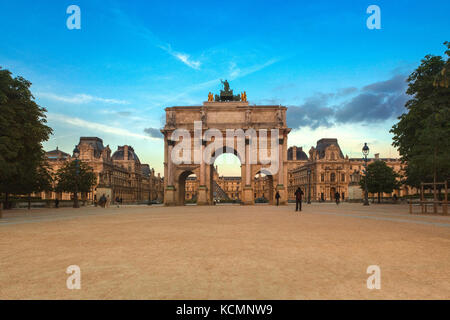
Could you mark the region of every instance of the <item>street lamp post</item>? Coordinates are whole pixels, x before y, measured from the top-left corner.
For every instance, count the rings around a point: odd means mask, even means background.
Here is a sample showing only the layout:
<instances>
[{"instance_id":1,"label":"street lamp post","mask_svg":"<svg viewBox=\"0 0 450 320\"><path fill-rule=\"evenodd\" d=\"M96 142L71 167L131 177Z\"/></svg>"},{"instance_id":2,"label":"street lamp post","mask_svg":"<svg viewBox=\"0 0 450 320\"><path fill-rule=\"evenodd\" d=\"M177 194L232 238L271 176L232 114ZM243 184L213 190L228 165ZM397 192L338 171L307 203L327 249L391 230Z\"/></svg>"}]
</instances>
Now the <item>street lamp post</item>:
<instances>
[{"instance_id":1,"label":"street lamp post","mask_svg":"<svg viewBox=\"0 0 450 320\"><path fill-rule=\"evenodd\" d=\"M307 203L310 204L311 204L311 168L308 167L307 171L308 175L308 199Z\"/></svg>"},{"instance_id":2,"label":"street lamp post","mask_svg":"<svg viewBox=\"0 0 450 320\"><path fill-rule=\"evenodd\" d=\"M75 158L75 166L76 170L75 181L74 203L73 207L75 208L79 208L78 197L78 185L79 167L79 160L80 152L77 146L76 145L74 151L73 149L73 154Z\"/></svg>"},{"instance_id":3,"label":"street lamp post","mask_svg":"<svg viewBox=\"0 0 450 320\"><path fill-rule=\"evenodd\" d=\"M369 148L367 145L367 143L365 143L363 149L362 147L362 152L364 156L365 177L365 185L364 204L362 205L367 206L369 206L368 196L367 177L367 161L368 161L367 157L369 153Z\"/></svg>"}]
</instances>

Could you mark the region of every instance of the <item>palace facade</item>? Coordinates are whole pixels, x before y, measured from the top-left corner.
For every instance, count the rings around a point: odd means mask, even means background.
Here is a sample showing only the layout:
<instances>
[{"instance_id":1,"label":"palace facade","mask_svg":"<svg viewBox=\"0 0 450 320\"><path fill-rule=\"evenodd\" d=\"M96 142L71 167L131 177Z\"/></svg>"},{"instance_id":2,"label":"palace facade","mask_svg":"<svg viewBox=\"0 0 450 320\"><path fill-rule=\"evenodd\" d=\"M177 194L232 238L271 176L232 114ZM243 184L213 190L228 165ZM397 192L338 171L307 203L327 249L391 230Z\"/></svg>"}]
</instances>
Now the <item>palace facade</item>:
<instances>
[{"instance_id":1,"label":"palace facade","mask_svg":"<svg viewBox=\"0 0 450 320\"><path fill-rule=\"evenodd\" d=\"M336 138L318 140L316 146L311 148L306 161L299 166L289 170L288 175L288 188L289 200L295 200L295 192L297 188L301 188L304 192L305 200L310 193L311 201L334 201L336 192L340 194L341 200L359 200L363 198L363 192L359 184L360 178L364 168L364 158L350 158L343 154ZM367 165L374 161L383 161L396 172L400 174L403 172L403 166L400 160L395 158L381 158L376 153L374 158L369 158ZM390 197L394 195L403 196L415 191L405 186L399 190L395 190L392 194L384 194L383 197Z\"/></svg>"},{"instance_id":2,"label":"palace facade","mask_svg":"<svg viewBox=\"0 0 450 320\"><path fill-rule=\"evenodd\" d=\"M363 191L359 184L364 167L364 158L350 158L344 155L336 138L327 138L317 141L317 145L309 150L309 156L303 151L302 147L292 146L287 151L288 185L288 200L295 201L294 191L299 187L304 191L305 201L310 193L312 201L334 201L336 192L340 194L341 200L358 201L363 199ZM240 200L242 188L241 177L229 177L219 176L217 166L213 172L214 182L214 198L219 199L225 199ZM261 174L257 174L253 179L252 184L255 200L260 198L271 199L276 191L273 185L273 177ZM378 153L372 158L368 158L368 164L374 161L383 161L396 172L402 174L403 166L400 160L395 158L380 158ZM199 180L195 177L189 177L186 181L186 200L195 200L198 194ZM383 197L391 197L395 194L399 197L418 191L403 185L400 190L396 190L391 194L383 194Z\"/></svg>"},{"instance_id":3,"label":"palace facade","mask_svg":"<svg viewBox=\"0 0 450 320\"><path fill-rule=\"evenodd\" d=\"M142 164L139 159L133 148L127 145L119 146L115 152L111 155L111 150L107 144L106 148L103 144L103 140L97 137L81 137L78 146L80 153L79 160L85 163L91 167L96 177L96 183L91 192L81 195L82 200L94 201L100 198L102 195L109 196L112 202L117 198L121 198L124 203L135 203L153 201L162 201L164 193L164 183L162 178L159 173L156 175L155 170L147 164ZM69 154L58 149L46 152L46 155L51 172L55 174L62 166L75 159ZM67 193L44 192L40 195L44 199L53 199L70 200L74 195Z\"/></svg>"}]
</instances>

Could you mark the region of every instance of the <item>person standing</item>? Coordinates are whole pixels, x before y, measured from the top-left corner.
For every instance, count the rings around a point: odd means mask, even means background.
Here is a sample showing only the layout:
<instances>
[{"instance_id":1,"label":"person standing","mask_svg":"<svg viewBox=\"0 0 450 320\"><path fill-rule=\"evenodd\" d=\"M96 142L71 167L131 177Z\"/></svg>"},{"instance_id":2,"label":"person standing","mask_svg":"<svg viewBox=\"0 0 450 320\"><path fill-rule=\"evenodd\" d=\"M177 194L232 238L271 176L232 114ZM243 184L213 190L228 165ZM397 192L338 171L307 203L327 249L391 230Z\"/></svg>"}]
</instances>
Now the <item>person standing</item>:
<instances>
[{"instance_id":1,"label":"person standing","mask_svg":"<svg viewBox=\"0 0 450 320\"><path fill-rule=\"evenodd\" d=\"M106 202L106 208L109 208L110 204L110 197L111 196L107 195Z\"/></svg>"},{"instance_id":2,"label":"person standing","mask_svg":"<svg viewBox=\"0 0 450 320\"><path fill-rule=\"evenodd\" d=\"M99 201L99 205L103 208L105 208L106 200L105 194L104 194L100 197Z\"/></svg>"},{"instance_id":3,"label":"person standing","mask_svg":"<svg viewBox=\"0 0 450 320\"><path fill-rule=\"evenodd\" d=\"M117 208L119 208L120 200L118 196L115 198L115 202L117 206Z\"/></svg>"},{"instance_id":4,"label":"person standing","mask_svg":"<svg viewBox=\"0 0 450 320\"><path fill-rule=\"evenodd\" d=\"M55 208L59 208L59 200L57 197L55 200Z\"/></svg>"},{"instance_id":5,"label":"person standing","mask_svg":"<svg viewBox=\"0 0 450 320\"><path fill-rule=\"evenodd\" d=\"M335 200L337 205L339 205L340 201L340 196L339 192L336 192L335 195Z\"/></svg>"},{"instance_id":6,"label":"person standing","mask_svg":"<svg viewBox=\"0 0 450 320\"><path fill-rule=\"evenodd\" d=\"M276 205L279 206L279 200L281 197L278 191L277 191L275 196L276 200Z\"/></svg>"},{"instance_id":7,"label":"person standing","mask_svg":"<svg viewBox=\"0 0 450 320\"><path fill-rule=\"evenodd\" d=\"M296 211L302 211L302 197L304 193L303 192L300 187L298 187L295 193L296 201Z\"/></svg>"}]
</instances>

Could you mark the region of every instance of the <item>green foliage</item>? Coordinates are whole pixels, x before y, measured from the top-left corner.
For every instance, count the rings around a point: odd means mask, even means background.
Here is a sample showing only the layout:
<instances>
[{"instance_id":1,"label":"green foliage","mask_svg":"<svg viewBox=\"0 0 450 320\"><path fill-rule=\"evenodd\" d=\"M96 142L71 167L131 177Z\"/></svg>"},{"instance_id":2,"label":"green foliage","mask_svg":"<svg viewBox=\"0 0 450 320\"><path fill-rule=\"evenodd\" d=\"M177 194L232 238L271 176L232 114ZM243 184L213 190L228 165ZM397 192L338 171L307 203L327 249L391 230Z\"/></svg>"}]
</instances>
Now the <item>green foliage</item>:
<instances>
[{"instance_id":1,"label":"green foliage","mask_svg":"<svg viewBox=\"0 0 450 320\"><path fill-rule=\"evenodd\" d=\"M361 187L364 191L366 179L367 181L368 193L378 194L378 201L380 202L381 193L392 193L396 189L400 187L399 181L397 180L398 176L391 167L387 166L384 161L377 160L373 162L367 166L366 175L362 176L360 183Z\"/></svg>"},{"instance_id":2,"label":"green foliage","mask_svg":"<svg viewBox=\"0 0 450 320\"><path fill-rule=\"evenodd\" d=\"M21 181L20 192L15 192L18 194L29 194L33 192L49 191L52 190L52 185L53 179L46 162L40 162L36 168L32 168L25 176L23 176Z\"/></svg>"},{"instance_id":3,"label":"green foliage","mask_svg":"<svg viewBox=\"0 0 450 320\"><path fill-rule=\"evenodd\" d=\"M434 83L435 86L437 86L449 88L450 84L450 59L447 59L446 65L444 67L441 71L436 77ZM450 42L445 42L444 45L446 45L448 49L445 53L448 56L450 56Z\"/></svg>"},{"instance_id":4,"label":"green foliage","mask_svg":"<svg viewBox=\"0 0 450 320\"><path fill-rule=\"evenodd\" d=\"M82 161L78 160L78 167L76 161L72 161L67 163L61 168L60 168L56 174L56 178L57 184L55 190L58 192L68 192L72 193L76 191L81 192L90 192L92 188L96 182L96 177L94 173L92 168Z\"/></svg>"},{"instance_id":5,"label":"green foliage","mask_svg":"<svg viewBox=\"0 0 450 320\"><path fill-rule=\"evenodd\" d=\"M440 181L449 180L450 174L450 88L445 85L448 78L449 58L445 61L444 57L427 55L422 61L421 65L408 77L409 84L407 92L413 98L406 103L407 112L399 117L399 121L390 131L394 134L393 145L398 148L402 161L407 164L406 171L406 184L417 188L421 182L430 182L435 179ZM444 44L449 48L446 53L450 58L450 42Z\"/></svg>"},{"instance_id":6,"label":"green foliage","mask_svg":"<svg viewBox=\"0 0 450 320\"><path fill-rule=\"evenodd\" d=\"M30 90L31 83L22 77L12 77L11 72L0 68L0 185L0 192L22 194L48 189L50 183L49 176L44 164L44 152L41 143L47 140L52 131L46 124L45 109L36 104Z\"/></svg>"}]
</instances>

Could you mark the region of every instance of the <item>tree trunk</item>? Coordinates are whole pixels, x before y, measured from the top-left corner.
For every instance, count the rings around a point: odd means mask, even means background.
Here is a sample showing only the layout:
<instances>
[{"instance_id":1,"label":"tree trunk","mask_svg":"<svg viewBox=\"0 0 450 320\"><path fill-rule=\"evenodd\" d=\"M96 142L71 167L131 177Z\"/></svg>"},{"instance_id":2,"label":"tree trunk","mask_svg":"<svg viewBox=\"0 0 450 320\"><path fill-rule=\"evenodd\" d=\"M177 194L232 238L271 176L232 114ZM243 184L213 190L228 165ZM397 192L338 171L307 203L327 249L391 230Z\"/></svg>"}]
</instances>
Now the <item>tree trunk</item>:
<instances>
[{"instance_id":1,"label":"tree trunk","mask_svg":"<svg viewBox=\"0 0 450 320\"><path fill-rule=\"evenodd\" d=\"M4 208L5 210L8 209L8 195L9 195L6 191L5 195Z\"/></svg>"},{"instance_id":2,"label":"tree trunk","mask_svg":"<svg viewBox=\"0 0 450 320\"><path fill-rule=\"evenodd\" d=\"M435 146L434 152L433 171L433 183L434 181L433 188L433 200L434 198L433 209L435 215L437 212L437 202L436 204L437 198L436 189L437 177L436 160L437 149Z\"/></svg>"},{"instance_id":3,"label":"tree trunk","mask_svg":"<svg viewBox=\"0 0 450 320\"><path fill-rule=\"evenodd\" d=\"M31 208L31 195L29 192L28 197L28 210L32 209Z\"/></svg>"}]
</instances>

